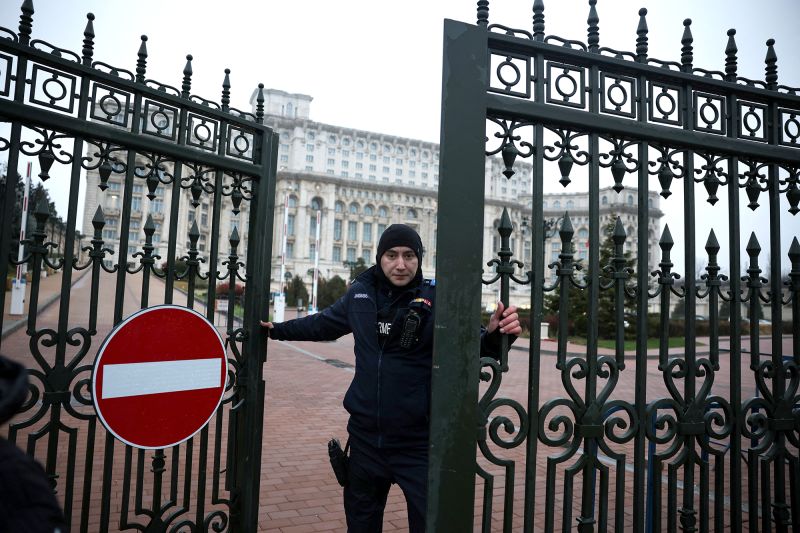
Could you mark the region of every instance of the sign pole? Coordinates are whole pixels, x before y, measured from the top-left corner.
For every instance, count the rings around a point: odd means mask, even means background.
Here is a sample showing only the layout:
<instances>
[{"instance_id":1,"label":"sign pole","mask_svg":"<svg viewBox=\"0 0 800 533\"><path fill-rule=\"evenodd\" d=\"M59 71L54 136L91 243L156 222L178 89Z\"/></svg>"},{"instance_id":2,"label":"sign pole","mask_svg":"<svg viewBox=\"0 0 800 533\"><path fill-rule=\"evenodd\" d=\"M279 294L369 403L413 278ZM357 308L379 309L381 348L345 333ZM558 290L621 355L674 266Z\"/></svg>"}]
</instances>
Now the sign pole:
<instances>
[{"instance_id":1,"label":"sign pole","mask_svg":"<svg viewBox=\"0 0 800 533\"><path fill-rule=\"evenodd\" d=\"M316 237L313 280L312 293L312 303L310 313L312 314L318 312L317 293L318 289L319 267L320 234L321 216L321 212L317 210L316 217Z\"/></svg>"}]
</instances>

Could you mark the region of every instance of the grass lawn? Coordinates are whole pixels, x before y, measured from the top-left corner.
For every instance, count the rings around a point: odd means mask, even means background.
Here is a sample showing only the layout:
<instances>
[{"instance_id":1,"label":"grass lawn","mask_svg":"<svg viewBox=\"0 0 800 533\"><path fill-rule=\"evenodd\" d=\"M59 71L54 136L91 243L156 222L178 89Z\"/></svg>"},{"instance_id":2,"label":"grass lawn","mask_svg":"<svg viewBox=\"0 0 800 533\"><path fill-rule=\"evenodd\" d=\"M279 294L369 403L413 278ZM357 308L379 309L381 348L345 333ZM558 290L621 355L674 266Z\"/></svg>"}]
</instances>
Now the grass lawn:
<instances>
[{"instance_id":1,"label":"grass lawn","mask_svg":"<svg viewBox=\"0 0 800 533\"><path fill-rule=\"evenodd\" d=\"M675 347L681 347L685 346L685 339L682 337L670 337L668 340L668 345L670 348ZM600 339L598 341L598 347L612 349L616 348L616 340ZM636 340L632 339L629 339L624 341L624 350L634 350L636 347ZM657 338L649 338L647 341L647 349L658 348L660 340ZM570 337L569 341L577 344L586 345L586 338ZM698 342L698 345L703 344Z\"/></svg>"}]
</instances>

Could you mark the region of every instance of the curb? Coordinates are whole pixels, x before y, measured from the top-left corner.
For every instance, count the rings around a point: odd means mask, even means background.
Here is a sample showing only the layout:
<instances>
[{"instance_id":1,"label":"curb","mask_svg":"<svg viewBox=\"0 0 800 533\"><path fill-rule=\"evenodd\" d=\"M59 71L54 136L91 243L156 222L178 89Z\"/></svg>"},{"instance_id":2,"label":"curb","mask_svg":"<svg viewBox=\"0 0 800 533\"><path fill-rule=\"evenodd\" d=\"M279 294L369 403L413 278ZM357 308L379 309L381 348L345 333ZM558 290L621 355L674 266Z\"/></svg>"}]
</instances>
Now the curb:
<instances>
[{"instance_id":1,"label":"curb","mask_svg":"<svg viewBox=\"0 0 800 533\"><path fill-rule=\"evenodd\" d=\"M8 324L4 324L0 339L4 339L27 323L27 314L24 317ZM55 302L61 298L61 293L57 293L44 300L39 303L37 315L44 311ZM88 268L79 273L81 274L72 280L70 287L71 288L89 272Z\"/></svg>"}]
</instances>

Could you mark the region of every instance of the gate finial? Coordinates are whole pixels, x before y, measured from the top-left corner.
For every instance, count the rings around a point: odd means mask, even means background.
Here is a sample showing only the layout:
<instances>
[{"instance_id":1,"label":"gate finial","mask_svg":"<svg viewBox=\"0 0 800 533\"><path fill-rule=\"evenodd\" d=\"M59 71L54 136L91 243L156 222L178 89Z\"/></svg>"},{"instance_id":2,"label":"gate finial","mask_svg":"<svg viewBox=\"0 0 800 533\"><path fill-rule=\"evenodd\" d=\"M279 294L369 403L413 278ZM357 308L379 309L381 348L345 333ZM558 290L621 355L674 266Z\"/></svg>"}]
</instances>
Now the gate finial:
<instances>
[{"instance_id":1,"label":"gate finial","mask_svg":"<svg viewBox=\"0 0 800 533\"><path fill-rule=\"evenodd\" d=\"M258 87L258 94L256 102L256 121L263 124L264 114L264 92L263 94L264 84L259 82Z\"/></svg>"},{"instance_id":2,"label":"gate finial","mask_svg":"<svg viewBox=\"0 0 800 533\"><path fill-rule=\"evenodd\" d=\"M729 38L725 50L726 59L725 62L726 81L732 82L736 82L737 74L737 55L738 49L734 37L736 33L736 29L729 29L727 34Z\"/></svg>"},{"instance_id":3,"label":"gate finial","mask_svg":"<svg viewBox=\"0 0 800 533\"><path fill-rule=\"evenodd\" d=\"M478 0L477 5L477 24L484 27L488 26L489 16L489 0Z\"/></svg>"},{"instance_id":4,"label":"gate finial","mask_svg":"<svg viewBox=\"0 0 800 533\"><path fill-rule=\"evenodd\" d=\"M93 53L95 32L94 34L93 21L96 17L91 13L87 13L87 23L84 32L84 36L82 52L82 65L91 66Z\"/></svg>"},{"instance_id":5,"label":"gate finial","mask_svg":"<svg viewBox=\"0 0 800 533\"><path fill-rule=\"evenodd\" d=\"M587 39L589 52L597 53L599 50L599 17L596 8L596 4L597 0L589 0L590 10L587 21L588 25L588 35Z\"/></svg>"},{"instance_id":6,"label":"gate finial","mask_svg":"<svg viewBox=\"0 0 800 533\"><path fill-rule=\"evenodd\" d=\"M224 69L225 75L224 80L222 86L223 87L222 94L221 102L222 106L222 110L225 112L229 111L230 97L230 88L231 86L229 77L230 69Z\"/></svg>"},{"instance_id":7,"label":"gate finial","mask_svg":"<svg viewBox=\"0 0 800 533\"><path fill-rule=\"evenodd\" d=\"M543 41L545 36L545 28L544 5L543 0L535 0L533 4L533 38L537 41Z\"/></svg>"},{"instance_id":8,"label":"gate finial","mask_svg":"<svg viewBox=\"0 0 800 533\"><path fill-rule=\"evenodd\" d=\"M24 1L21 7L21 12L19 28L19 38L20 44L25 45L29 44L32 31L32 26L34 9L32 0L24 0Z\"/></svg>"},{"instance_id":9,"label":"gate finial","mask_svg":"<svg viewBox=\"0 0 800 533\"><path fill-rule=\"evenodd\" d=\"M141 44L137 55L138 55L136 71L136 81L144 84L145 80L147 57L148 55L147 50L146 43L148 39L146 35L141 35Z\"/></svg>"},{"instance_id":10,"label":"gate finial","mask_svg":"<svg viewBox=\"0 0 800 533\"><path fill-rule=\"evenodd\" d=\"M793 280L800 279L800 243L795 236L789 249L788 256L792 265L790 276ZM794 285L795 290L800 289L800 285ZM797 283L795 280L793 283Z\"/></svg>"},{"instance_id":11,"label":"gate finial","mask_svg":"<svg viewBox=\"0 0 800 533\"><path fill-rule=\"evenodd\" d=\"M646 20L647 10L646 8L642 8L638 11L640 17L636 32L637 33L636 46L636 62L647 63L648 47L648 29Z\"/></svg>"},{"instance_id":12,"label":"gate finial","mask_svg":"<svg viewBox=\"0 0 800 533\"><path fill-rule=\"evenodd\" d=\"M189 53L186 57L187 61L183 71L183 78L181 96L184 98L189 98L190 94L191 86L191 77L193 72L191 63L194 57Z\"/></svg>"},{"instance_id":13,"label":"gate finial","mask_svg":"<svg viewBox=\"0 0 800 533\"><path fill-rule=\"evenodd\" d=\"M766 44L768 48L765 60L766 65L765 70L765 80L767 84L767 88L773 90L777 89L778 74L777 63L777 57L774 48L775 40L771 38L766 41Z\"/></svg>"},{"instance_id":14,"label":"gate finial","mask_svg":"<svg viewBox=\"0 0 800 533\"><path fill-rule=\"evenodd\" d=\"M684 32L681 40L682 46L681 62L683 71L691 73L693 66L693 37L691 31L691 19L688 18L683 21L684 28Z\"/></svg>"}]
</instances>

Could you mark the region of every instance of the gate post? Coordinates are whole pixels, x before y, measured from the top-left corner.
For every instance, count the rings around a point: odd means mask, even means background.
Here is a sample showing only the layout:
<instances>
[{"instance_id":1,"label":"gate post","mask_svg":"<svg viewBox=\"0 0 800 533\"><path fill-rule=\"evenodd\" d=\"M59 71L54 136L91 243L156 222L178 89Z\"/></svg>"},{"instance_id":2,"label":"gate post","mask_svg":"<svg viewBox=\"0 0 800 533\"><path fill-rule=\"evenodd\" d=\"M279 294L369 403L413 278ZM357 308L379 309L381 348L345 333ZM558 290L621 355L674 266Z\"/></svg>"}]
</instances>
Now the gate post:
<instances>
[{"instance_id":1,"label":"gate post","mask_svg":"<svg viewBox=\"0 0 800 533\"><path fill-rule=\"evenodd\" d=\"M437 264L437 299L433 356L427 530L439 533L472 531L473 527L474 494L475 490L481 288L485 147L486 90L488 83L487 31L447 19L444 24L442 110L438 211Z\"/></svg>"},{"instance_id":2,"label":"gate post","mask_svg":"<svg viewBox=\"0 0 800 533\"><path fill-rule=\"evenodd\" d=\"M249 230L250 238L247 261L248 278L244 312L245 341L243 350L242 367L238 378L245 381L238 384L244 393L239 409L232 411L237 417L237 429L236 452L232 459L235 473L233 492L239 495L237 513L231 513L231 531L237 533L258 530L258 515L260 500L260 489L265 393L265 382L263 378L263 368L267 355L267 334L260 325L259 320L268 320L267 306L271 268L275 180L278 145L278 133L266 133L262 136L261 149L262 170L258 183L254 185L255 194L252 201Z\"/></svg>"}]
</instances>

